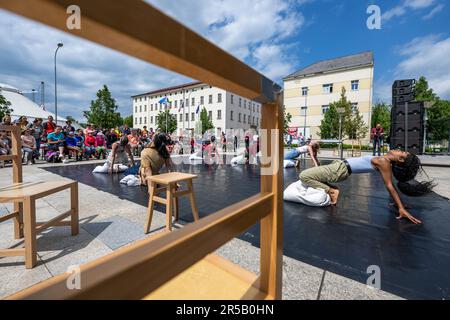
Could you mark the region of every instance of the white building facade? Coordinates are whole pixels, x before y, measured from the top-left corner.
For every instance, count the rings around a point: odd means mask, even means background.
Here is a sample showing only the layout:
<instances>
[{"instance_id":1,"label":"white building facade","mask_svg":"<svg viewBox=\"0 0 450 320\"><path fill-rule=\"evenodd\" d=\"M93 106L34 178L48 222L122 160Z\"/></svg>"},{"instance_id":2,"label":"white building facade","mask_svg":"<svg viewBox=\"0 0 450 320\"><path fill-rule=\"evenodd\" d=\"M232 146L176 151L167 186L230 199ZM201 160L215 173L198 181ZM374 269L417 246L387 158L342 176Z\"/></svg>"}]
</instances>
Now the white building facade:
<instances>
[{"instance_id":1,"label":"white building facade","mask_svg":"<svg viewBox=\"0 0 450 320\"><path fill-rule=\"evenodd\" d=\"M168 108L171 114L175 115L177 122L177 134L191 130L195 130L197 122L199 121L201 109L205 108L213 124L215 134L218 135L228 129L259 129L261 121L261 104L242 97L228 91L199 82L195 82L188 84L156 90L149 92L132 96L133 102L133 127L142 129L145 125L149 129L157 130L157 120L158 114ZM166 96L169 101L166 103L160 103Z\"/></svg>"}]
</instances>

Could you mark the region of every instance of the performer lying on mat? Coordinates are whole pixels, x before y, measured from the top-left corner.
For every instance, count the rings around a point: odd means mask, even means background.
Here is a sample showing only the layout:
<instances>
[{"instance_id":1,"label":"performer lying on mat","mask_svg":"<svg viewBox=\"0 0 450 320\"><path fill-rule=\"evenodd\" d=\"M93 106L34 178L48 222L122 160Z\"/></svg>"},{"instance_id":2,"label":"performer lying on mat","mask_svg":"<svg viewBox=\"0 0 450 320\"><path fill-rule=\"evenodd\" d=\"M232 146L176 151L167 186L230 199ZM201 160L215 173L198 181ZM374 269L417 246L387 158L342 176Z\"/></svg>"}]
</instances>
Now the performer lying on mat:
<instances>
[{"instance_id":1,"label":"performer lying on mat","mask_svg":"<svg viewBox=\"0 0 450 320\"><path fill-rule=\"evenodd\" d=\"M407 218L417 225L422 222L412 216L405 208L395 188L392 183L392 175L398 180L397 187L404 194L411 196L421 196L431 192L434 185L432 181L418 182L414 179L419 170L423 170L419 159L416 155L406 152L398 150L393 150L383 156L368 156L357 158L352 158L345 160L336 160L328 165L312 168L302 171L300 175L300 180L309 187L323 189L330 195L331 200L331 204L336 204L339 196L339 190L329 184L337 182L344 181L350 174L367 173L376 171L380 172L386 187L397 206L399 210L399 215L397 219Z\"/></svg>"},{"instance_id":2,"label":"performer lying on mat","mask_svg":"<svg viewBox=\"0 0 450 320\"><path fill-rule=\"evenodd\" d=\"M134 166L135 164L134 160L128 140L127 136L123 136L119 141L113 143L111 153L107 161L109 165L109 173L114 172L114 165L121 164L130 166Z\"/></svg>"},{"instance_id":3,"label":"performer lying on mat","mask_svg":"<svg viewBox=\"0 0 450 320\"><path fill-rule=\"evenodd\" d=\"M284 156L284 160L294 160L298 158L301 154L305 154L309 153L309 154L313 161L316 167L320 165L320 163L317 157L317 153L320 147L319 143L318 142L314 142L304 146L299 147L289 150L287 154ZM297 166L299 164L298 160L297 162Z\"/></svg>"}]
</instances>

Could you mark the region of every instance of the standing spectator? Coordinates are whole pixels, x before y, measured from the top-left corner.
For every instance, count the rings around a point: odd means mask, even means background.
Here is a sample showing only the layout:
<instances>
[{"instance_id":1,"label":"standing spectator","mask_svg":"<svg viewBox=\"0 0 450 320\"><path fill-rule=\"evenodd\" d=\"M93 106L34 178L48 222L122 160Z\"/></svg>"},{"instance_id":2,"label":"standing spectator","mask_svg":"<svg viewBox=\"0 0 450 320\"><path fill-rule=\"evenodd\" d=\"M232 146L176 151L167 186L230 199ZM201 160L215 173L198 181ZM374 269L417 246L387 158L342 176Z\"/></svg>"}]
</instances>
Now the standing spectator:
<instances>
[{"instance_id":1,"label":"standing spectator","mask_svg":"<svg viewBox=\"0 0 450 320\"><path fill-rule=\"evenodd\" d=\"M56 127L56 125L53 121L53 117L52 116L48 116L48 121L43 124L44 132L44 133L47 137L48 135L49 134L55 131Z\"/></svg>"},{"instance_id":2,"label":"standing spectator","mask_svg":"<svg viewBox=\"0 0 450 320\"><path fill-rule=\"evenodd\" d=\"M245 138L245 150L244 154L245 160L245 164L247 164L249 163L250 155L250 147L249 142L250 144L250 139L248 135L246 135Z\"/></svg>"},{"instance_id":3,"label":"standing spectator","mask_svg":"<svg viewBox=\"0 0 450 320\"><path fill-rule=\"evenodd\" d=\"M22 131L21 139L22 143L22 150L24 154L24 159L26 160L26 164L30 165L30 164L34 163L33 155L36 148L36 143L35 139L30 133L31 129L27 128L26 129Z\"/></svg>"},{"instance_id":4,"label":"standing spectator","mask_svg":"<svg viewBox=\"0 0 450 320\"><path fill-rule=\"evenodd\" d=\"M191 149L191 153L192 155L195 151L195 142L194 137L191 137L190 142Z\"/></svg>"},{"instance_id":5,"label":"standing spectator","mask_svg":"<svg viewBox=\"0 0 450 320\"><path fill-rule=\"evenodd\" d=\"M371 137L373 141L373 156L375 156L377 149L378 146L378 156L382 155L381 154L381 147L384 136L384 130L381 126L381 124L376 124L376 127L371 129Z\"/></svg>"},{"instance_id":6,"label":"standing spectator","mask_svg":"<svg viewBox=\"0 0 450 320\"><path fill-rule=\"evenodd\" d=\"M305 145L305 136L300 132L298 136L298 144L301 146Z\"/></svg>"},{"instance_id":7,"label":"standing spectator","mask_svg":"<svg viewBox=\"0 0 450 320\"><path fill-rule=\"evenodd\" d=\"M36 144L36 148L34 154L34 158L39 158L40 152L41 140L44 130L42 123L42 119L40 118L35 118L33 122L34 123L29 124L28 127L31 131L31 135L35 138Z\"/></svg>"},{"instance_id":8,"label":"standing spectator","mask_svg":"<svg viewBox=\"0 0 450 320\"><path fill-rule=\"evenodd\" d=\"M226 152L227 150L227 141L226 137L225 132L222 132L222 142L221 140L223 152Z\"/></svg>"},{"instance_id":9,"label":"standing spectator","mask_svg":"<svg viewBox=\"0 0 450 320\"><path fill-rule=\"evenodd\" d=\"M147 126L143 126L143 130L141 132L142 136L148 136L148 132L149 133L147 129Z\"/></svg>"},{"instance_id":10,"label":"standing spectator","mask_svg":"<svg viewBox=\"0 0 450 320\"><path fill-rule=\"evenodd\" d=\"M94 133L93 125L91 124L87 124L87 126L83 131L85 138L89 136L89 133L92 133L90 132Z\"/></svg>"},{"instance_id":11,"label":"standing spectator","mask_svg":"<svg viewBox=\"0 0 450 320\"><path fill-rule=\"evenodd\" d=\"M235 135L234 134L234 139L233 143L234 149L234 151L235 153L238 147L238 137Z\"/></svg>"}]
</instances>

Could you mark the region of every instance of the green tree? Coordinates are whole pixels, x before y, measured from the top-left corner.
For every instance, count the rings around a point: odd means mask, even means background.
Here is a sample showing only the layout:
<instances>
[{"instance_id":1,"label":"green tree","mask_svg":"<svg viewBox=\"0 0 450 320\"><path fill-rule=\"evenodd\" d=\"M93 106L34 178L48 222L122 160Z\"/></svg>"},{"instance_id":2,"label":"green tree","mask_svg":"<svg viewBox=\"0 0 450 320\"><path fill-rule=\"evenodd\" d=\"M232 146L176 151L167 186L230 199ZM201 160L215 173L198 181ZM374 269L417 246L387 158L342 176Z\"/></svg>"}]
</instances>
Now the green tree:
<instances>
[{"instance_id":1,"label":"green tree","mask_svg":"<svg viewBox=\"0 0 450 320\"><path fill-rule=\"evenodd\" d=\"M117 112L118 107L114 98L112 98L111 94L107 86L105 84L102 89L97 92L97 99L91 102L90 111L84 111L84 115L88 122L93 124L97 127L106 128L112 128L121 125L122 119L119 112Z\"/></svg>"},{"instance_id":2,"label":"green tree","mask_svg":"<svg viewBox=\"0 0 450 320\"><path fill-rule=\"evenodd\" d=\"M424 76L421 76L415 85L415 101L421 102L426 101L435 101L439 98L437 96L433 91L433 89L429 88L428 82Z\"/></svg>"},{"instance_id":3,"label":"green tree","mask_svg":"<svg viewBox=\"0 0 450 320\"><path fill-rule=\"evenodd\" d=\"M133 115L129 115L131 116L128 116L124 118L123 119L123 124L126 125L124 124L128 125L128 127L132 128L133 126Z\"/></svg>"},{"instance_id":4,"label":"green tree","mask_svg":"<svg viewBox=\"0 0 450 320\"><path fill-rule=\"evenodd\" d=\"M323 139L338 139L339 137L339 114L337 111L335 104L330 104L329 109L326 111L319 127L319 133L318 133L322 140Z\"/></svg>"},{"instance_id":5,"label":"green tree","mask_svg":"<svg viewBox=\"0 0 450 320\"><path fill-rule=\"evenodd\" d=\"M288 129L292 119L292 115L284 110L284 134L288 134Z\"/></svg>"},{"instance_id":6,"label":"green tree","mask_svg":"<svg viewBox=\"0 0 450 320\"><path fill-rule=\"evenodd\" d=\"M387 104L383 103L377 103L372 107L371 128L375 127L378 122L382 126L385 132L385 136L389 136L391 121L390 117L391 115L390 108Z\"/></svg>"},{"instance_id":7,"label":"green tree","mask_svg":"<svg viewBox=\"0 0 450 320\"><path fill-rule=\"evenodd\" d=\"M211 119L209 118L208 113L205 107L203 107L200 113L200 121L202 128L201 127L202 133L202 135L207 131L211 129L214 129L214 127Z\"/></svg>"},{"instance_id":8,"label":"green tree","mask_svg":"<svg viewBox=\"0 0 450 320\"><path fill-rule=\"evenodd\" d=\"M12 114L10 113L14 110L11 108L10 109L11 104L4 96L0 94L0 122L4 116L7 115Z\"/></svg>"},{"instance_id":9,"label":"green tree","mask_svg":"<svg viewBox=\"0 0 450 320\"><path fill-rule=\"evenodd\" d=\"M172 133L176 130L177 126L177 122L176 115L169 113L171 112L167 109L159 112L157 120L157 128L162 132L168 133Z\"/></svg>"}]
</instances>

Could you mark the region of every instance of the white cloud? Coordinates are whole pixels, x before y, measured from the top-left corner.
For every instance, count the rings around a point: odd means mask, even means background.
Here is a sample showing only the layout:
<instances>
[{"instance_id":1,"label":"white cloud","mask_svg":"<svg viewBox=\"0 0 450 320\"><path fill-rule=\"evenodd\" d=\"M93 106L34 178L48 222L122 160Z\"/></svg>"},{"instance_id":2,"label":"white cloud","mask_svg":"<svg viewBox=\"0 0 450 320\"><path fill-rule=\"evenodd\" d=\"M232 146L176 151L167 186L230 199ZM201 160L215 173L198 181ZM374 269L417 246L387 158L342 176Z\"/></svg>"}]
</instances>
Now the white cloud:
<instances>
[{"instance_id":1,"label":"white cloud","mask_svg":"<svg viewBox=\"0 0 450 320\"><path fill-rule=\"evenodd\" d=\"M439 13L443 10L445 6L443 4L439 4L434 8L426 15L421 19L425 20L429 20L435 16L435 15Z\"/></svg>"},{"instance_id":2,"label":"white cloud","mask_svg":"<svg viewBox=\"0 0 450 320\"><path fill-rule=\"evenodd\" d=\"M395 17L399 17L405 15L408 11L409 10L418 10L427 8L433 5L438 1L436 0L403 0L401 4L396 6L389 10L384 13L383 12L382 18L384 21L388 21L393 18Z\"/></svg>"}]
</instances>

